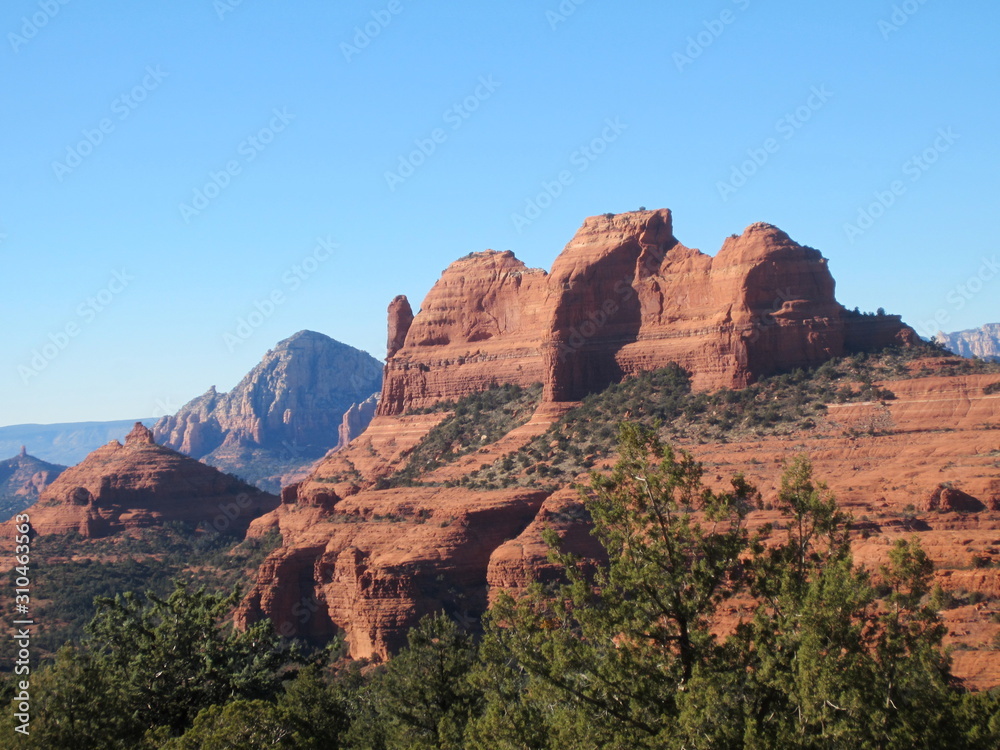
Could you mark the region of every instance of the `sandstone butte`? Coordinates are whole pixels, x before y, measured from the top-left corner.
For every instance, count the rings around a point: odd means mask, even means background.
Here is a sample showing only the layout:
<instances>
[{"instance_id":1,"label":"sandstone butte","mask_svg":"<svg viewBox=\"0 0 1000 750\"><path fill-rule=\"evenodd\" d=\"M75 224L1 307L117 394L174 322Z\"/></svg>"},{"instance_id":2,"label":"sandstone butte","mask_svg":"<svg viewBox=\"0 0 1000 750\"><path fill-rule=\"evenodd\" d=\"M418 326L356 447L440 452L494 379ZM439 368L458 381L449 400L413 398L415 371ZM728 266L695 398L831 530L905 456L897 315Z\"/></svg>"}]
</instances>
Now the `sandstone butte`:
<instances>
[{"instance_id":1,"label":"sandstone butte","mask_svg":"<svg viewBox=\"0 0 1000 750\"><path fill-rule=\"evenodd\" d=\"M404 296L389 305L387 363L377 415L367 430L344 450L325 457L305 481L284 487L280 508L252 522L250 535L280 529L284 544L264 561L255 585L235 615L241 625L267 615L282 634L323 639L342 628L353 657L385 658L405 643L406 632L422 615L443 608L461 621L476 623L496 589L519 589L534 577L551 574L540 530L554 527L577 552L594 554L594 541L577 517L578 494L568 486L554 492L530 487L483 491L441 486L517 450L545 431L583 395L638 372L677 362L691 372L696 388L740 387L768 373L818 364L845 353L913 342L916 335L895 316L854 316L835 301L833 279L820 252L797 244L773 225L755 224L727 240L713 258L675 240L668 210L589 218L548 272L528 268L509 252L474 253L451 264L428 294L416 316ZM941 567L937 574L947 587L1000 595L994 571L971 568L972 555L1000 555L1000 495L996 457L1000 434L983 428L1000 422L1000 398L983 395L989 375L913 378L891 383L898 398L887 406L897 427L890 436L851 438L850 425L869 419L877 404L851 404L829 409L830 417L807 436L756 438L719 445L683 444L705 463L708 480L722 487L734 472L743 471L773 500L784 459L805 450L848 510L869 520L870 532L857 538L858 560L876 567L895 538L916 531ZM420 478L430 486L378 489L380 480L400 468L409 452L448 412L413 412L500 383L544 383L544 398L533 417L498 441ZM979 604L947 611L954 642L966 649L956 652L956 672L974 686L1000 684L1000 660L986 645L998 629ZM962 512L948 503L969 503L965 495L981 502L982 513ZM780 521L776 510L755 512L753 523ZM742 614L734 604L723 615L731 622ZM943 492L943 483L962 490L961 496Z\"/></svg>"},{"instance_id":2,"label":"sandstone butte","mask_svg":"<svg viewBox=\"0 0 1000 750\"><path fill-rule=\"evenodd\" d=\"M122 444L115 440L89 454L81 463L64 471L42 493L37 502L27 510L33 530L40 535L59 534L75 531L88 538L100 537L120 531L159 525L170 520L212 524L217 529L245 529L254 518L278 506L278 498L155 442L151 430L137 422ZM12 521L1 528L0 535L13 535Z\"/></svg>"},{"instance_id":3,"label":"sandstone butte","mask_svg":"<svg viewBox=\"0 0 1000 750\"><path fill-rule=\"evenodd\" d=\"M405 643L406 630L425 614L442 608L461 622L475 624L498 589L518 590L535 577L552 574L540 532L548 525L581 554L594 554L594 542L579 519L577 492L526 487L486 491L443 486L522 447L542 433L584 394L641 371L677 362L690 371L696 388L740 387L767 373L819 364L836 355L916 340L897 316L853 316L835 301L833 280L822 256L769 225L756 224L726 241L714 258L684 247L674 239L668 210L589 218L548 272L527 268L510 253L475 253L450 265L415 315L405 297L390 304L388 355L378 413L367 430L344 450L326 456L305 480L283 488L280 507L251 522L249 535L280 529L284 543L263 562L254 587L235 614L238 625L269 616L280 633L322 639L343 629L352 657L384 659ZM976 689L1000 684L1000 654L989 645L1000 628L998 567L1000 554L1000 396L984 392L1000 375L947 375L954 358L926 360L888 384L897 397L888 403L832 405L813 430L782 436L751 435L722 444L679 441L705 465L707 482L720 488L739 470L762 490L765 509L773 501L784 460L806 451L843 506L858 519L854 549L857 561L876 568L895 539L916 534L937 564L937 578L947 590L980 593L988 598L946 610L956 675ZM485 388L493 383L544 384L544 399L530 420L491 444L419 478L425 486L379 489L381 480L401 467L409 451L449 413L413 411ZM887 415L894 426L885 434L859 437L855 426ZM732 601L722 610L719 627L724 629L748 613ZM751 523L781 522L777 510L754 511Z\"/></svg>"}]
</instances>

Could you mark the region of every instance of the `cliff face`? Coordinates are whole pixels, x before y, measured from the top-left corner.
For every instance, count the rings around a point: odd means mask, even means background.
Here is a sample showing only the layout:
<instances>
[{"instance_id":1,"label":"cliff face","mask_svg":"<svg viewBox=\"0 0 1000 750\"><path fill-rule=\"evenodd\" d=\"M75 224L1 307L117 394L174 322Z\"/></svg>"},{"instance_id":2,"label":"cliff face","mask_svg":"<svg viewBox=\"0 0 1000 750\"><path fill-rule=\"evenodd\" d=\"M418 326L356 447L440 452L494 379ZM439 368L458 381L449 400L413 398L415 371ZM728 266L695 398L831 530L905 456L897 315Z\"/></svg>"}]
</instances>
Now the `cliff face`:
<instances>
[{"instance_id":1,"label":"cliff face","mask_svg":"<svg viewBox=\"0 0 1000 750\"><path fill-rule=\"evenodd\" d=\"M286 538L296 540L280 548L264 562L256 584L237 612L236 622L243 625L269 615L279 632L287 636L322 637L335 631L333 625L345 629L352 656L384 658L406 644L406 631L424 615L443 609L457 618L475 622L487 605L487 570L492 551L527 528L547 493L532 489L476 493L454 488L400 489L364 492L343 499L328 491L325 508L315 505L318 496L299 497L295 485L285 490L279 510L256 521L250 533L260 533L278 527Z\"/></svg>"},{"instance_id":2,"label":"cliff face","mask_svg":"<svg viewBox=\"0 0 1000 750\"><path fill-rule=\"evenodd\" d=\"M380 394L375 393L363 402L353 404L344 414L338 432L338 442L334 450L343 450L357 437L365 431L374 417L377 407Z\"/></svg>"},{"instance_id":3,"label":"cliff face","mask_svg":"<svg viewBox=\"0 0 1000 750\"><path fill-rule=\"evenodd\" d=\"M46 462L28 454L26 448L22 447L18 456L0 462L0 521L4 521L37 501L42 491L64 471L67 467Z\"/></svg>"},{"instance_id":4,"label":"cliff face","mask_svg":"<svg viewBox=\"0 0 1000 750\"><path fill-rule=\"evenodd\" d=\"M587 448L576 443L560 447L559 431L545 432L583 396L631 374L677 362L690 371L696 388L739 387L767 373L819 364L840 354L915 342L915 334L895 316L852 315L836 302L832 277L820 252L797 244L775 227L758 223L726 241L714 258L683 246L674 238L669 211L655 211L589 219L547 273L526 268L511 253L476 253L449 266L415 317L404 297L395 299L389 309L389 355L379 412L362 436L316 464L306 480L284 488L280 508L252 522L250 535L280 529L284 544L266 560L254 587L236 614L241 625L268 616L285 635L325 638L343 628L352 657L385 658L404 643L406 629L437 608L473 629L497 590L516 590L555 573L541 534L555 529L568 549L586 558L600 556L574 485L587 477L552 472L558 451ZM774 506L784 461L808 449L817 474L858 521L853 538L854 558L872 570L883 564L894 540L917 535L937 567L936 580L949 590L980 593L981 603L953 607L943 613L955 651L954 674L977 689L1000 685L1000 653L992 649L1000 596L1000 480L994 427L1000 420L999 372L963 369L960 359L929 357L886 369L895 398L883 403L829 403L816 417L773 432L739 423L715 443L680 429L672 441L704 463L706 483L720 490L734 473L741 473L763 493L764 504L747 519L754 528L788 522ZM531 418L508 433L393 487L393 476L426 436L461 449L459 432L433 430L454 415L446 410L409 411L509 381L523 385L542 381L545 397ZM728 629L747 615L740 602L724 602L717 625ZM517 477L506 489L483 490L499 467ZM610 466L595 452L581 465ZM477 407L466 404L451 425ZM613 426L607 419L593 428L606 432ZM860 390L863 382L839 383Z\"/></svg>"},{"instance_id":5,"label":"cliff face","mask_svg":"<svg viewBox=\"0 0 1000 750\"><path fill-rule=\"evenodd\" d=\"M37 503L29 508L32 526L38 534L59 534L74 530L86 537L98 537L126 529L153 526L172 520L211 524L218 530L246 528L252 519L277 507L278 499L202 463L155 443L152 431L137 422L123 444L114 441L92 452L83 462L66 470L43 491Z\"/></svg>"},{"instance_id":6,"label":"cliff face","mask_svg":"<svg viewBox=\"0 0 1000 750\"><path fill-rule=\"evenodd\" d=\"M855 317L835 301L833 278L820 252L798 244L772 225L758 223L726 241L714 258L684 246L674 238L671 212L659 210L589 218L556 260L550 273L527 268L509 252L473 254L452 264L428 294L419 312L407 326L398 297L390 311L390 351L379 414L393 415L482 389L491 382L544 383L547 401L573 401L632 374L676 362L692 372L696 388L741 387L761 376L785 369L813 366L849 351L871 349L915 340L915 334L895 316Z\"/></svg>"},{"instance_id":7,"label":"cliff face","mask_svg":"<svg viewBox=\"0 0 1000 750\"><path fill-rule=\"evenodd\" d=\"M404 298L396 298L389 310L389 350L378 414L396 414L485 389L492 382L532 383L542 381L543 369L540 348L545 324L544 303L547 276L544 271L528 268L510 252L488 251L469 255L451 264L426 297L419 313L408 323L409 305Z\"/></svg>"},{"instance_id":8,"label":"cliff face","mask_svg":"<svg viewBox=\"0 0 1000 750\"><path fill-rule=\"evenodd\" d=\"M175 415L161 418L153 428L157 440L166 446L277 490L273 475L282 476L302 469L337 445L339 432L346 411L381 388L381 364L368 354L318 333L302 331L276 345L250 373L229 393L218 393L214 388L182 407Z\"/></svg>"},{"instance_id":9,"label":"cliff face","mask_svg":"<svg viewBox=\"0 0 1000 750\"><path fill-rule=\"evenodd\" d=\"M1000 360L1000 323L986 324L980 328L961 331L949 334L939 332L936 337L947 349L961 356Z\"/></svg>"}]
</instances>

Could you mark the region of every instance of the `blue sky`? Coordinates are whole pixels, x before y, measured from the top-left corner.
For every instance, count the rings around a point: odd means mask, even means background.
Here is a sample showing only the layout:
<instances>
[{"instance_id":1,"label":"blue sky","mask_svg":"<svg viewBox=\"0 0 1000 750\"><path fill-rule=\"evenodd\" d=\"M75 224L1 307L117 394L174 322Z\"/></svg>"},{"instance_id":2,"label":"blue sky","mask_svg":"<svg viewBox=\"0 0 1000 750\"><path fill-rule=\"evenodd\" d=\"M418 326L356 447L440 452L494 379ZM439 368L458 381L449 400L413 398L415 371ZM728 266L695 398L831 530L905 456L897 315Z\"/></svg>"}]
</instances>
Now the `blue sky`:
<instances>
[{"instance_id":1,"label":"blue sky","mask_svg":"<svg viewBox=\"0 0 1000 750\"><path fill-rule=\"evenodd\" d=\"M845 1L819 4L730 0L688 3L527 0L516 3L432 3L425 0L346 1L208 0L9 0L0 13L0 125L0 319L2 323L0 424L132 418L169 412L213 385L228 390L278 340L307 327L383 357L386 304L402 292L417 306L446 265L472 250L509 249L530 265L547 268L587 215L669 206L680 241L714 254L726 236L763 219L828 256L843 304L900 313L922 333L972 327L1000 319L992 223L997 214L1000 114L997 98L1000 10L995 3ZM537 213L527 207L563 174L569 178Z\"/></svg>"}]
</instances>

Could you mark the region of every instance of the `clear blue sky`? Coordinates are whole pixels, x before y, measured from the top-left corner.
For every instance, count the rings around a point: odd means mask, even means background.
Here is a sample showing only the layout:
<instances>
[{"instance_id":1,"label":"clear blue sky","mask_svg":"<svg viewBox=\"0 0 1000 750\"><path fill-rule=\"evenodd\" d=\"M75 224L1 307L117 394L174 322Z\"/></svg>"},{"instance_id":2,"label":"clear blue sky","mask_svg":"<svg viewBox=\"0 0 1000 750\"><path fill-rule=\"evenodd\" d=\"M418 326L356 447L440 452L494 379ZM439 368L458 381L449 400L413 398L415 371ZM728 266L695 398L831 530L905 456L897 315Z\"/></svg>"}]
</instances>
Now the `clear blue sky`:
<instances>
[{"instance_id":1,"label":"clear blue sky","mask_svg":"<svg viewBox=\"0 0 1000 750\"><path fill-rule=\"evenodd\" d=\"M587 215L669 206L680 241L714 254L726 236L763 219L828 256L843 304L900 313L917 327L942 312L949 331L996 321L1000 276L982 261L994 258L1000 163L998 84L1000 9L994 2L899 2L860 0L817 4L731 0L689 3L526 0L517 3L229 0L8 0L0 14L0 153L0 352L0 424L114 419L158 415L215 386L229 390L276 341L307 327L383 357L386 304L402 292L417 306L444 267L469 251L509 248L530 265L547 268ZM570 182L529 224L511 218L564 171ZM280 302L235 344L238 322L276 291ZM857 215L879 195L890 206L863 228ZM399 172L421 140L432 153ZM337 245L331 252L316 243L327 236Z\"/></svg>"}]
</instances>

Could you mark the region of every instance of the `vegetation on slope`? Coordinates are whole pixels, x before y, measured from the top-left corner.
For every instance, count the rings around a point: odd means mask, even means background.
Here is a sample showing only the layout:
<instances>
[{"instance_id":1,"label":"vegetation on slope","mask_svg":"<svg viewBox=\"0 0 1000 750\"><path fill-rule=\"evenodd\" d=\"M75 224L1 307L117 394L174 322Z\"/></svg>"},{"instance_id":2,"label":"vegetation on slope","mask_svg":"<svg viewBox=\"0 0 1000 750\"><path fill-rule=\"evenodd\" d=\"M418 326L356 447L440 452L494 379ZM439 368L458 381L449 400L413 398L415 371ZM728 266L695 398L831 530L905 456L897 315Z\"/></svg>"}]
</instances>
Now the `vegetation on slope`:
<instances>
[{"instance_id":1,"label":"vegetation on slope","mask_svg":"<svg viewBox=\"0 0 1000 750\"><path fill-rule=\"evenodd\" d=\"M676 364L641 374L589 396L543 434L523 448L463 478L460 483L471 488L486 489L524 484L562 484L612 454L619 422L626 418L650 426L658 423L665 440L721 443L771 435L808 434L826 417L828 404L859 402L887 402L895 398L890 386L893 380L934 375L1000 372L1000 364L955 358L929 345L833 359L818 367L765 378L741 390L722 389L712 392L692 392L688 374ZM867 424L847 426L846 432L871 434L892 429L887 410L875 412ZM928 356L942 361L938 368L928 367Z\"/></svg>"},{"instance_id":2,"label":"vegetation on slope","mask_svg":"<svg viewBox=\"0 0 1000 750\"><path fill-rule=\"evenodd\" d=\"M966 694L953 684L941 643L944 631L930 587L932 564L916 541L897 540L886 566L873 573L853 564L845 517L803 456L790 463L781 482L780 503L793 521L783 533L766 527L751 537L746 527L759 495L738 475L727 493L704 488L701 468L690 456L662 444L655 432L638 424L622 426L618 464L608 476L594 476L585 500L608 562L585 567L561 550L558 538L548 534L551 558L563 571L562 581L534 585L519 599L501 594L480 643L444 614L430 615L410 632L409 646L387 664L365 670L326 659L300 670L296 654L260 627L242 636L221 626L231 599L181 587L168 597L126 597L100 601L86 640L32 677L32 734L17 746L48 748L271 748L461 749L662 748L947 748L975 750L1000 747L1000 693ZM719 603L736 594L748 613L730 633L720 635L711 628ZM0 738L13 738L14 710L0 715Z\"/></svg>"},{"instance_id":3,"label":"vegetation on slope","mask_svg":"<svg viewBox=\"0 0 1000 750\"><path fill-rule=\"evenodd\" d=\"M414 413L451 412L449 416L433 428L407 455L405 465L395 474L382 481L380 488L413 485L421 475L453 461L499 439L512 430L528 421L540 402L542 391L541 383L526 388L512 384L495 385L486 390L468 395L456 401L440 403Z\"/></svg>"},{"instance_id":4,"label":"vegetation on slope","mask_svg":"<svg viewBox=\"0 0 1000 750\"><path fill-rule=\"evenodd\" d=\"M96 597L111 597L126 591L150 591L158 595L168 594L175 579L206 586L213 592L229 591L235 586L253 579L264 557L280 544L280 535L274 533L266 537L242 541L237 535L203 529L198 530L187 524L169 522L160 529L147 529L106 539L87 540L77 534L39 537L33 541L32 613L39 626L32 641L33 651L43 658L50 658L63 643L77 643L83 637L85 625L95 614L94 601ZM13 644L6 638L0 648L0 658L7 665ZM14 588L12 580L0 597L0 604L13 608L8 595Z\"/></svg>"}]
</instances>

